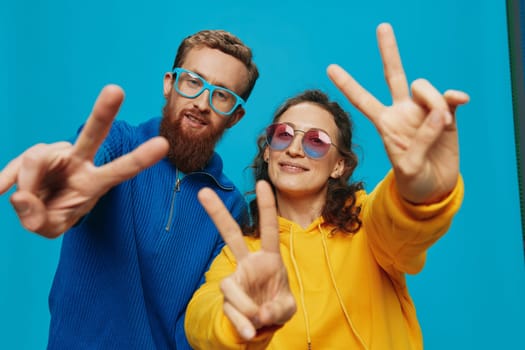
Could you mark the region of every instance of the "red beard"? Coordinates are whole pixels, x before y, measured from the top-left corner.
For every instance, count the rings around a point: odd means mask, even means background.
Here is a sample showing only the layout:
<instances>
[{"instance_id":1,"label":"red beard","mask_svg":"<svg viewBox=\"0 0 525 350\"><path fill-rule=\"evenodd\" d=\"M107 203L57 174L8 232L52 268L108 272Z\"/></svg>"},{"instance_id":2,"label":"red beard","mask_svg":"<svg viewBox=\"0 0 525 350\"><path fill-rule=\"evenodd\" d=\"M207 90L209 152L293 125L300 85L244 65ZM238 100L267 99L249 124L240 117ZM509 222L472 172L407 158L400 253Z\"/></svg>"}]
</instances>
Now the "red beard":
<instances>
[{"instance_id":1,"label":"red beard","mask_svg":"<svg viewBox=\"0 0 525 350\"><path fill-rule=\"evenodd\" d=\"M224 133L225 128L217 129L209 129L197 136L188 134L182 127L182 120L183 116L173 116L171 111L168 106L167 102L163 109L163 116L160 127L160 135L166 138L170 145L167 157L171 163L184 173L201 170L205 167L212 156L216 145Z\"/></svg>"}]
</instances>

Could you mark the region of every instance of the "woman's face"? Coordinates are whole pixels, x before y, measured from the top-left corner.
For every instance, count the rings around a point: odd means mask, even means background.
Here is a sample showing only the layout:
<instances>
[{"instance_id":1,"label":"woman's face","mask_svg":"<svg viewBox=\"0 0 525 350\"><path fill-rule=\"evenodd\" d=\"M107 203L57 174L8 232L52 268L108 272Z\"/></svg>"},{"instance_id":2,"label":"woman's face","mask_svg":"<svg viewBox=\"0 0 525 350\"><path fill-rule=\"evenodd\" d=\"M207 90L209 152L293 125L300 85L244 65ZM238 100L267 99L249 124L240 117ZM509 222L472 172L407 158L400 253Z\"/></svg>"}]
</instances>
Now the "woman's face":
<instances>
[{"instance_id":1,"label":"woman's face","mask_svg":"<svg viewBox=\"0 0 525 350\"><path fill-rule=\"evenodd\" d=\"M344 169L344 161L342 157L334 146L330 146L328 152L320 158L314 159L307 156L303 148L302 143L304 132L296 132L292 142L288 147L282 150L274 150L267 146L264 156L268 163L268 170L270 179L278 192L295 197L301 196L326 195L327 182L330 177L340 177ZM337 145L337 139L338 131L332 115L324 109L313 103L305 102L291 107L281 115L277 122L290 124L296 130L306 131L313 128L324 130L330 137L333 143Z\"/></svg>"}]
</instances>

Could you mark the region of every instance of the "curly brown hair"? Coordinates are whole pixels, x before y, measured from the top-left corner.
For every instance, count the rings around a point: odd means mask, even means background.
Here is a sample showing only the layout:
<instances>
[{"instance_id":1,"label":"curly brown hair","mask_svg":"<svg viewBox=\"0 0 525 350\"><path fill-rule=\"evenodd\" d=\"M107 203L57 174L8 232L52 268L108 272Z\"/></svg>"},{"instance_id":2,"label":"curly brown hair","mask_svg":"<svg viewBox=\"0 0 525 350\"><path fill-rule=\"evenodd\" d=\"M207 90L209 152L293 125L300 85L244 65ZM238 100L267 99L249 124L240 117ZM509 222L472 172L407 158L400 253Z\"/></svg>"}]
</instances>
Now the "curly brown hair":
<instances>
[{"instance_id":1,"label":"curly brown hair","mask_svg":"<svg viewBox=\"0 0 525 350\"><path fill-rule=\"evenodd\" d=\"M259 76L258 68L253 61L253 57L251 49L244 44L239 38L228 32L223 30L203 30L187 37L182 41L179 47L174 61L173 68L181 67L189 51L194 48L202 47L206 47L219 50L224 53L232 56L244 63L248 71L248 81L244 90L240 95L246 102L252 91Z\"/></svg>"},{"instance_id":2,"label":"curly brown hair","mask_svg":"<svg viewBox=\"0 0 525 350\"><path fill-rule=\"evenodd\" d=\"M327 199L321 212L325 222L335 226L333 232L338 231L349 234L357 232L361 227L362 223L359 217L361 209L356 202L356 193L364 188L363 183L349 181L358 163L358 158L354 150L355 146L352 142L352 133L353 127L349 113L343 110L339 104L330 100L326 94L319 90L307 90L285 101L275 112L272 123L276 123L284 112L295 105L306 102L316 104L330 113L333 117L338 130L337 141L338 149L344 160L344 170L342 176L328 179ZM264 160L264 151L267 146L266 136L262 135L257 139L258 152L250 168L253 172L255 183L260 180L265 180L275 189L269 178L268 165ZM243 229L246 234L257 237L259 220L256 199L252 199L249 204L252 222Z\"/></svg>"}]
</instances>

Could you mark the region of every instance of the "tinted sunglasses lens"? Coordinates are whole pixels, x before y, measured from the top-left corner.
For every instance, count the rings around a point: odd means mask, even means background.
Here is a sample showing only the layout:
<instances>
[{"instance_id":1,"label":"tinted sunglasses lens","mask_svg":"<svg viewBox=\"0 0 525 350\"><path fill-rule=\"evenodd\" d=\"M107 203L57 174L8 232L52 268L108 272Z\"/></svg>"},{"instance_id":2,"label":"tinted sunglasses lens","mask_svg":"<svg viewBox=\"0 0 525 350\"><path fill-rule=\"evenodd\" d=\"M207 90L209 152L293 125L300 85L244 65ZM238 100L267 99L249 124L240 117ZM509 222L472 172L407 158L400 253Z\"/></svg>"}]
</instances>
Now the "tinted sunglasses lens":
<instances>
[{"instance_id":1,"label":"tinted sunglasses lens","mask_svg":"<svg viewBox=\"0 0 525 350\"><path fill-rule=\"evenodd\" d=\"M292 127L286 124L271 124L266 130L267 142L270 147L275 150L282 150L288 147L291 143L293 139L294 135L294 131Z\"/></svg>"},{"instance_id":2,"label":"tinted sunglasses lens","mask_svg":"<svg viewBox=\"0 0 525 350\"><path fill-rule=\"evenodd\" d=\"M308 130L304 135L302 143L304 152L311 158L320 158L324 156L329 150L331 144L331 140L328 134L322 131L318 130Z\"/></svg>"}]
</instances>

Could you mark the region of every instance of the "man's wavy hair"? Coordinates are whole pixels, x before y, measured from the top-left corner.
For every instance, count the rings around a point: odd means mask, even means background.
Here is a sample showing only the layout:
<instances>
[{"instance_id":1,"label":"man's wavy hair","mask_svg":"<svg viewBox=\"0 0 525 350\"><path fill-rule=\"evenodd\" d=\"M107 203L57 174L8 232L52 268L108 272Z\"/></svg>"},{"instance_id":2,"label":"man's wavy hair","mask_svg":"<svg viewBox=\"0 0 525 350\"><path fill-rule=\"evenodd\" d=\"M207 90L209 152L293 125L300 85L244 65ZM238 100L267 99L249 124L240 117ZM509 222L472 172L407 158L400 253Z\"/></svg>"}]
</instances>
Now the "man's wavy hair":
<instances>
[{"instance_id":1,"label":"man's wavy hair","mask_svg":"<svg viewBox=\"0 0 525 350\"><path fill-rule=\"evenodd\" d=\"M361 227L362 223L359 217L361 207L356 205L356 193L363 188L363 182L351 182L350 179L358 163L358 158L353 149L352 136L353 127L349 113L345 112L338 103L329 100L328 96L320 90L307 90L287 100L279 107L274 115L272 123L277 123L282 114L295 105L303 103L313 103L329 112L333 117L338 130L337 143L340 153L344 159L344 170L342 176L335 179L331 177L328 181L328 186L326 202L322 210L322 215L326 223L336 226L332 233L339 231L348 234L356 233ZM265 133L257 139L258 152L251 166L255 181L265 180L271 185L275 194L275 189L268 176L268 165L264 160L264 151L267 146ZM249 204L252 222L244 230L245 234L258 237L259 233L258 229L259 221L257 204L255 197Z\"/></svg>"},{"instance_id":2,"label":"man's wavy hair","mask_svg":"<svg viewBox=\"0 0 525 350\"><path fill-rule=\"evenodd\" d=\"M213 49L217 49L224 53L232 56L240 60L246 67L248 71L248 80L243 92L239 95L246 101L247 101L254 87L259 75L258 69L253 60L252 50L244 44L239 38L228 32L223 30L203 30L187 37L183 40L179 47L174 61L173 68L182 66L189 51L194 48L198 48L207 47Z\"/></svg>"}]
</instances>

